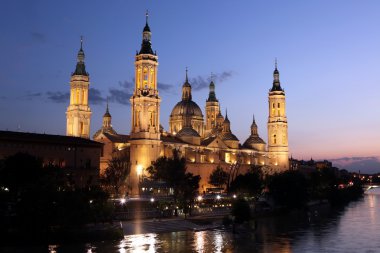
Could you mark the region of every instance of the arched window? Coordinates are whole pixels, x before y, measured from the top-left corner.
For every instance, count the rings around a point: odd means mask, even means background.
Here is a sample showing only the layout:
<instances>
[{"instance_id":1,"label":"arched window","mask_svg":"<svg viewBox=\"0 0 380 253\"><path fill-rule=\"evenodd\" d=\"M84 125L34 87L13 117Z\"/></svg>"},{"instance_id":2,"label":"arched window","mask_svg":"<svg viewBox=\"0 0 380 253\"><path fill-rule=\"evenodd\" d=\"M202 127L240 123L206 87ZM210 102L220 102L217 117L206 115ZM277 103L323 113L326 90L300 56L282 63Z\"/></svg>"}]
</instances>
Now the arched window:
<instances>
[{"instance_id":1,"label":"arched window","mask_svg":"<svg viewBox=\"0 0 380 253\"><path fill-rule=\"evenodd\" d=\"M78 88L76 91L76 104L79 104L80 93Z\"/></svg>"},{"instance_id":2,"label":"arched window","mask_svg":"<svg viewBox=\"0 0 380 253\"><path fill-rule=\"evenodd\" d=\"M273 136L273 144L277 144L277 140L276 137L277 137L275 133Z\"/></svg>"}]
</instances>

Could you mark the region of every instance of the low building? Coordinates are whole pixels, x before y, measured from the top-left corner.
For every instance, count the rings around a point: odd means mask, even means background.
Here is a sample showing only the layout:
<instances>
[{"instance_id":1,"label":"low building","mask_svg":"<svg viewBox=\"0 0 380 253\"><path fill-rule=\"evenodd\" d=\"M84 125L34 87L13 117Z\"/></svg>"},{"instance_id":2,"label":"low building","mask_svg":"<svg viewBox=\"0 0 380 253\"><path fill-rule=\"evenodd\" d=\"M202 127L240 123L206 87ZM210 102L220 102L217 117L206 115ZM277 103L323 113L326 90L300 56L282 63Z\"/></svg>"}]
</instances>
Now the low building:
<instances>
[{"instance_id":1,"label":"low building","mask_svg":"<svg viewBox=\"0 0 380 253\"><path fill-rule=\"evenodd\" d=\"M66 175L72 179L77 187L83 187L87 185L97 185L99 182L99 170L100 158L103 152L103 144L92 140L76 137L55 135L5 131L0 131L0 159L4 159L9 156L19 153L26 153L42 159L43 165L52 165L60 167L66 171Z\"/></svg>"}]
</instances>

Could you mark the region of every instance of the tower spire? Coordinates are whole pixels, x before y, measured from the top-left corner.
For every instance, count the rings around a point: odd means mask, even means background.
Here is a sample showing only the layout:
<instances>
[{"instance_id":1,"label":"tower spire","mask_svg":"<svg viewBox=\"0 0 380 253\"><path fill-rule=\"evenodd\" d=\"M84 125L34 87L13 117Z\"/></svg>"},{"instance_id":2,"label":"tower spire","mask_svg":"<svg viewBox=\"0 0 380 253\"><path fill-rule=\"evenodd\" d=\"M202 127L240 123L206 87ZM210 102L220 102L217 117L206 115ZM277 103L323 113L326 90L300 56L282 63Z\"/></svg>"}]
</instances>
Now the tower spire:
<instances>
[{"instance_id":1,"label":"tower spire","mask_svg":"<svg viewBox=\"0 0 380 253\"><path fill-rule=\"evenodd\" d=\"M151 32L150 28L148 24L148 11L146 11L146 22L145 26L143 30L143 38L140 51L139 54L148 54L155 55L152 49L151 44Z\"/></svg>"},{"instance_id":2,"label":"tower spire","mask_svg":"<svg viewBox=\"0 0 380 253\"><path fill-rule=\"evenodd\" d=\"M191 86L188 80L188 67L186 67L185 82L183 85L182 90L182 100L192 100L191 87Z\"/></svg>"},{"instance_id":3,"label":"tower spire","mask_svg":"<svg viewBox=\"0 0 380 253\"><path fill-rule=\"evenodd\" d=\"M80 48L77 55L77 62L75 71L71 74L74 75L79 75L88 76L88 73L86 72L84 60L85 59L85 55L83 49L83 36L80 36Z\"/></svg>"},{"instance_id":4,"label":"tower spire","mask_svg":"<svg viewBox=\"0 0 380 253\"><path fill-rule=\"evenodd\" d=\"M283 89L281 87L279 77L279 72L277 66L278 66L277 62L277 58L275 58L275 69L273 73L273 85L271 90L269 91L283 91Z\"/></svg>"}]
</instances>

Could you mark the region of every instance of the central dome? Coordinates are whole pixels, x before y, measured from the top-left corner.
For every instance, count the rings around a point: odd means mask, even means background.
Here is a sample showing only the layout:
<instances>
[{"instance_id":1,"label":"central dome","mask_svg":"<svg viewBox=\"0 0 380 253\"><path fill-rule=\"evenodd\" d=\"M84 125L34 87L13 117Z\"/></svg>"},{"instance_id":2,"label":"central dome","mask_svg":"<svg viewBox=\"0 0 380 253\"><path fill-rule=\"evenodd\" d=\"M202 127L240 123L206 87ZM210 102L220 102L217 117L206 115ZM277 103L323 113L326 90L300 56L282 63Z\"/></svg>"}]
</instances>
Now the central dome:
<instances>
[{"instance_id":1,"label":"central dome","mask_svg":"<svg viewBox=\"0 0 380 253\"><path fill-rule=\"evenodd\" d=\"M193 116L203 118L203 116L202 112L200 108L194 101L190 100L183 100L179 102L178 102L173 109L170 116L173 117L179 117L177 116L185 117L189 117Z\"/></svg>"}]
</instances>

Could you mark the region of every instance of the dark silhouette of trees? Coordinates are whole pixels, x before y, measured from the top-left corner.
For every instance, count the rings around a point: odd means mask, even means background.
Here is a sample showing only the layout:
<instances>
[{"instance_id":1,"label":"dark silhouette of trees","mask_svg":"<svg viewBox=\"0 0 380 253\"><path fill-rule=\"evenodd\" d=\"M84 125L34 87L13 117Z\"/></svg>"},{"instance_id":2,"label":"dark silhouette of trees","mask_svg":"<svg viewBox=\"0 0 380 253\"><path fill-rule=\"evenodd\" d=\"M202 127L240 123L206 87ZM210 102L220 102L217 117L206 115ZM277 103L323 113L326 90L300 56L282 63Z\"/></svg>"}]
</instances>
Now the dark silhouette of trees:
<instances>
[{"instance_id":1,"label":"dark silhouette of trees","mask_svg":"<svg viewBox=\"0 0 380 253\"><path fill-rule=\"evenodd\" d=\"M191 173L186 173L186 162L185 158L181 158L176 150L173 150L173 158L162 157L158 158L150 167L146 168L150 175L150 179L156 181L162 181L166 183L168 187L172 188L174 193L173 198L174 204L177 204L183 208L185 213L189 213L191 210L191 206L197 193L199 186L200 176L195 176Z\"/></svg>"},{"instance_id":2,"label":"dark silhouette of trees","mask_svg":"<svg viewBox=\"0 0 380 253\"><path fill-rule=\"evenodd\" d=\"M256 170L252 169L249 172L243 175L238 175L236 178L231 184L230 188L230 192L233 192L249 196L257 197L262 191L264 184L262 174L260 170Z\"/></svg>"},{"instance_id":3,"label":"dark silhouette of trees","mask_svg":"<svg viewBox=\"0 0 380 253\"><path fill-rule=\"evenodd\" d=\"M126 185L126 180L130 172L130 165L129 156L122 154L114 155L110 161L108 162L108 166L105 171L101 178L101 182L103 187L108 190L110 194L112 194L116 197L122 194L121 192L121 188Z\"/></svg>"},{"instance_id":4,"label":"dark silhouette of trees","mask_svg":"<svg viewBox=\"0 0 380 253\"><path fill-rule=\"evenodd\" d=\"M1 190L0 199L0 227L2 227L0 235L9 236L8 231L13 231L12 233L17 234L16 238L24 235L28 236L27 240L35 240L39 242L42 240L48 240L53 230L55 231L65 229L78 228L89 222L108 221L111 219L112 210L107 201L108 195L98 187L94 186L81 189L73 187L66 175L65 169L49 165L43 167L42 160L28 154L19 153L2 160L0 168L0 186Z\"/></svg>"},{"instance_id":5,"label":"dark silhouette of trees","mask_svg":"<svg viewBox=\"0 0 380 253\"><path fill-rule=\"evenodd\" d=\"M210 184L217 187L222 188L228 183L228 173L224 171L222 167L218 166L217 166L215 170L210 174L209 181L208 180L209 184Z\"/></svg>"},{"instance_id":6,"label":"dark silhouette of trees","mask_svg":"<svg viewBox=\"0 0 380 253\"><path fill-rule=\"evenodd\" d=\"M304 175L297 171L287 171L282 173L273 175L268 178L268 183L269 193L277 204L282 205L290 209L295 208L300 208L304 207L308 200L308 184L306 179Z\"/></svg>"}]
</instances>

